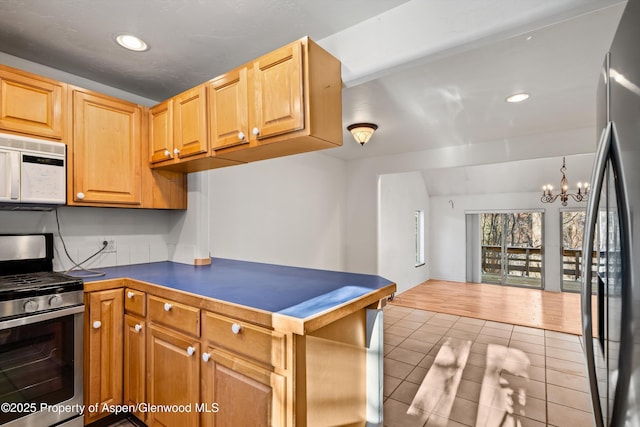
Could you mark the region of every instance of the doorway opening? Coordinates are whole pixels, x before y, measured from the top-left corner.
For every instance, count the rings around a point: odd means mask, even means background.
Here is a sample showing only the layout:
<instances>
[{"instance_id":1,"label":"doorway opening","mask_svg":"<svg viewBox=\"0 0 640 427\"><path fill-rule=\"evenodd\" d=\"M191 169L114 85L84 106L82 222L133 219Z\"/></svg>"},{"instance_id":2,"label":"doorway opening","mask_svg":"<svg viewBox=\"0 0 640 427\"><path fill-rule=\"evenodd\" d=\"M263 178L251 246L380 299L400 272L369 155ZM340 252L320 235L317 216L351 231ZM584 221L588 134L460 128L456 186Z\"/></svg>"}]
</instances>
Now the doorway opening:
<instances>
[{"instance_id":1,"label":"doorway opening","mask_svg":"<svg viewBox=\"0 0 640 427\"><path fill-rule=\"evenodd\" d=\"M471 267L470 273L475 282L525 287L535 289L544 289L543 235L544 213L540 211L511 212L482 212L477 214L467 215L468 244L476 248L467 251L469 256L468 263Z\"/></svg>"}]
</instances>

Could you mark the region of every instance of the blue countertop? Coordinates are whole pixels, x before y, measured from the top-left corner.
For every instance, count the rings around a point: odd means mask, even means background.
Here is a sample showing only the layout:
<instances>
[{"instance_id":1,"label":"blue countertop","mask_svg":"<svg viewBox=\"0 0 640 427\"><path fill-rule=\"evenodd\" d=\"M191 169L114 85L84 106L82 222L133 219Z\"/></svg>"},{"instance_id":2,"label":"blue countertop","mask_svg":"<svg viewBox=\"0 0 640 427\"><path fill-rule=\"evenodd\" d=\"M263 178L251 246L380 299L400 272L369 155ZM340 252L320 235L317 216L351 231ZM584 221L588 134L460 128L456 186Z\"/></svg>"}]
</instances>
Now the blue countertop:
<instances>
[{"instance_id":1,"label":"blue countertop","mask_svg":"<svg viewBox=\"0 0 640 427\"><path fill-rule=\"evenodd\" d=\"M394 283L379 276L285 266L217 258L213 258L210 266L196 266L172 262L161 262L102 268L106 276L85 278L85 282L122 278L128 278L175 289L202 296L303 319L350 301Z\"/></svg>"}]
</instances>

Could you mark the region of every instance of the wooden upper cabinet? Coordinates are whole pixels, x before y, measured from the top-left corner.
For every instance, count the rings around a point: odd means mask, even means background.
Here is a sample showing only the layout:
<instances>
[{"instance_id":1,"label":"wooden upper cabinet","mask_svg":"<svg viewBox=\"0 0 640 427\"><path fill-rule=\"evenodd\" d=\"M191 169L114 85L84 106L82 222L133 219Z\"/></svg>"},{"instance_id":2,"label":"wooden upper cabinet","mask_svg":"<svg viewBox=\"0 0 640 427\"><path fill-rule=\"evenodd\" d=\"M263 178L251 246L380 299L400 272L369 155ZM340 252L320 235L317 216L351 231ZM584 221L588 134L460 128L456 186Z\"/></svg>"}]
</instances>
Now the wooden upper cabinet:
<instances>
[{"instance_id":1,"label":"wooden upper cabinet","mask_svg":"<svg viewBox=\"0 0 640 427\"><path fill-rule=\"evenodd\" d=\"M151 163L155 163L174 159L173 146L173 100L170 99L150 109L149 118L150 157Z\"/></svg>"},{"instance_id":2,"label":"wooden upper cabinet","mask_svg":"<svg viewBox=\"0 0 640 427\"><path fill-rule=\"evenodd\" d=\"M249 143L238 146L217 143L212 139L212 149L219 158L243 162L248 162L334 147L342 145L342 94L341 65L339 61L311 40L305 37L260 57L247 65L247 100ZM237 135L235 123L239 122L239 114L241 103L237 102L217 116L210 116L210 128L223 129ZM233 77L228 74L210 82L210 94L218 81L233 81ZM225 108L213 100L210 110Z\"/></svg>"},{"instance_id":3,"label":"wooden upper cabinet","mask_svg":"<svg viewBox=\"0 0 640 427\"><path fill-rule=\"evenodd\" d=\"M203 84L184 92L152 108L149 113L150 157L152 168L179 173L194 172L237 164L238 161L218 158L210 152L208 113L208 84ZM225 102L224 108L232 108Z\"/></svg>"},{"instance_id":4,"label":"wooden upper cabinet","mask_svg":"<svg viewBox=\"0 0 640 427\"><path fill-rule=\"evenodd\" d=\"M211 146L213 150L249 143L250 133L248 117L247 68L241 67L212 80L208 83L209 106L209 126L211 138Z\"/></svg>"},{"instance_id":5,"label":"wooden upper cabinet","mask_svg":"<svg viewBox=\"0 0 640 427\"><path fill-rule=\"evenodd\" d=\"M73 133L71 177L68 181L70 185L69 204L80 205L141 205L141 109L138 105L96 93L74 90L73 99Z\"/></svg>"},{"instance_id":6,"label":"wooden upper cabinet","mask_svg":"<svg viewBox=\"0 0 640 427\"><path fill-rule=\"evenodd\" d=\"M260 139L304 128L303 85L302 43L297 41L263 56L254 62L253 68L254 76L254 100L255 112L252 132Z\"/></svg>"},{"instance_id":7,"label":"wooden upper cabinet","mask_svg":"<svg viewBox=\"0 0 640 427\"><path fill-rule=\"evenodd\" d=\"M66 85L60 82L17 70L2 66L0 70L0 129L21 133L55 139L62 139L64 134L63 117L66 106Z\"/></svg>"},{"instance_id":8,"label":"wooden upper cabinet","mask_svg":"<svg viewBox=\"0 0 640 427\"><path fill-rule=\"evenodd\" d=\"M201 85L177 95L173 98L174 142L174 155L182 159L186 157L208 152L207 130L206 117L207 108L206 101L206 85Z\"/></svg>"},{"instance_id":9,"label":"wooden upper cabinet","mask_svg":"<svg viewBox=\"0 0 640 427\"><path fill-rule=\"evenodd\" d=\"M342 92L341 65L338 60L308 38L304 37L173 98L174 146L181 162L162 160L162 143L155 144L150 158L155 167L176 171L191 172L334 147L342 145ZM208 133L208 144L201 143ZM202 117L206 117L206 126L202 126ZM203 108L205 96L208 104ZM206 86L206 96L202 91Z\"/></svg>"}]
</instances>

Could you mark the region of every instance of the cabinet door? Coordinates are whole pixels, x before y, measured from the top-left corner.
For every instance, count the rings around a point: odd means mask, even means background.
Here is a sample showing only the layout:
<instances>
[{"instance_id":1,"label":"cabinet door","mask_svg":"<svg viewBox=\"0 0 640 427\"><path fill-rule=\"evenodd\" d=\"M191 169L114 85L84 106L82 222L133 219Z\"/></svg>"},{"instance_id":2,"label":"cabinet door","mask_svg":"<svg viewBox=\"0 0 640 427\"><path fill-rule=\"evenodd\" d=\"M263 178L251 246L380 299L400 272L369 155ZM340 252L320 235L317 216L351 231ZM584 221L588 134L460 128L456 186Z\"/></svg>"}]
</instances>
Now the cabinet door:
<instances>
[{"instance_id":1,"label":"cabinet door","mask_svg":"<svg viewBox=\"0 0 640 427\"><path fill-rule=\"evenodd\" d=\"M149 118L150 158L151 163L156 163L162 161L170 160L174 158L173 148L173 100L168 100L150 109Z\"/></svg>"},{"instance_id":2,"label":"cabinet door","mask_svg":"<svg viewBox=\"0 0 640 427\"><path fill-rule=\"evenodd\" d=\"M208 84L209 108L209 126L211 138L211 146L212 150L248 143L249 139L248 116L247 69L244 67L228 73L213 80Z\"/></svg>"},{"instance_id":3,"label":"cabinet door","mask_svg":"<svg viewBox=\"0 0 640 427\"><path fill-rule=\"evenodd\" d=\"M14 73L4 70L0 70L0 128L12 131L58 139L62 139L63 133L63 108L65 104L64 93L66 88L64 84L48 79L33 75L33 76Z\"/></svg>"},{"instance_id":4,"label":"cabinet door","mask_svg":"<svg viewBox=\"0 0 640 427\"><path fill-rule=\"evenodd\" d=\"M165 330L154 325L149 325L148 333L147 361L148 365L147 402L153 405L191 405L193 411L148 412L147 426L190 426L197 427L199 423L199 415L195 408L196 404L200 402L200 382L199 343L193 339L183 335Z\"/></svg>"},{"instance_id":5,"label":"cabinet door","mask_svg":"<svg viewBox=\"0 0 640 427\"><path fill-rule=\"evenodd\" d=\"M145 386L146 377L145 372L145 364L146 326L144 320L134 316L128 315L124 315L124 369L123 378L124 388L123 392L124 396L124 404L131 405L146 403ZM145 412L135 412L134 415L144 422L145 419Z\"/></svg>"},{"instance_id":6,"label":"cabinet door","mask_svg":"<svg viewBox=\"0 0 640 427\"><path fill-rule=\"evenodd\" d=\"M141 171L140 152L141 142L140 131L141 109L137 105L97 94L74 91L74 112L73 169L73 192L72 196L73 204L124 204L139 205L141 201Z\"/></svg>"},{"instance_id":7,"label":"cabinet door","mask_svg":"<svg viewBox=\"0 0 640 427\"><path fill-rule=\"evenodd\" d=\"M122 382L123 368L122 354L123 350L123 296L122 289L88 293L87 296L88 312L86 316L85 339L85 405L98 404L100 409L103 404L112 405L122 404L123 394ZM90 422L109 414L106 413L85 411L85 421Z\"/></svg>"},{"instance_id":8,"label":"cabinet door","mask_svg":"<svg viewBox=\"0 0 640 427\"><path fill-rule=\"evenodd\" d=\"M258 427L265 426L285 426L285 378L275 373L246 361L234 355L212 348L208 348L203 358L202 400L205 405L209 402L215 402L218 410L209 412L201 410L203 427L223 427L246 426Z\"/></svg>"},{"instance_id":9,"label":"cabinet door","mask_svg":"<svg viewBox=\"0 0 640 427\"><path fill-rule=\"evenodd\" d=\"M208 152L206 113L206 85L200 85L173 98L174 138L174 153L178 158L183 158L202 153Z\"/></svg>"},{"instance_id":10,"label":"cabinet door","mask_svg":"<svg viewBox=\"0 0 640 427\"><path fill-rule=\"evenodd\" d=\"M293 131L304 128L303 87L302 45L300 40L274 51L260 58L254 62L255 120L253 132L257 132L258 139Z\"/></svg>"}]
</instances>

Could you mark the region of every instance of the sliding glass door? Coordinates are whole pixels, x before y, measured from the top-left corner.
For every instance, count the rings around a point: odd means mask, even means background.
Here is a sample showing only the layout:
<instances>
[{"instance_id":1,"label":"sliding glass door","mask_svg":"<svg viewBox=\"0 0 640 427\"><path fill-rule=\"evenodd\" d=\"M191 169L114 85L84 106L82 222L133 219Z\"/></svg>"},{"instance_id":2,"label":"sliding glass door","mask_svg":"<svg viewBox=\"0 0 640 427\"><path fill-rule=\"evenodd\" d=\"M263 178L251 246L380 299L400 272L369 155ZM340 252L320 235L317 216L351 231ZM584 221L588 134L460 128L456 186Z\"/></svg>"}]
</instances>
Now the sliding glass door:
<instances>
[{"instance_id":1,"label":"sliding glass door","mask_svg":"<svg viewBox=\"0 0 640 427\"><path fill-rule=\"evenodd\" d=\"M586 210L562 210L561 215L562 251L561 256L562 269L561 280L561 290L565 292L580 292L582 284L582 275L583 263L587 261L586 258L590 254L583 254L583 235L585 226ZM602 261L600 253L604 253L604 249L598 250L594 249L591 254L592 262L593 293L597 293L597 281L598 267ZM600 247L598 228L594 230L594 248ZM606 223L606 218L600 218L597 224Z\"/></svg>"},{"instance_id":2,"label":"sliding glass door","mask_svg":"<svg viewBox=\"0 0 640 427\"><path fill-rule=\"evenodd\" d=\"M480 213L482 283L488 283L526 287L539 289L543 289L543 258L542 254L543 242L543 212L512 212L510 213Z\"/></svg>"}]
</instances>

